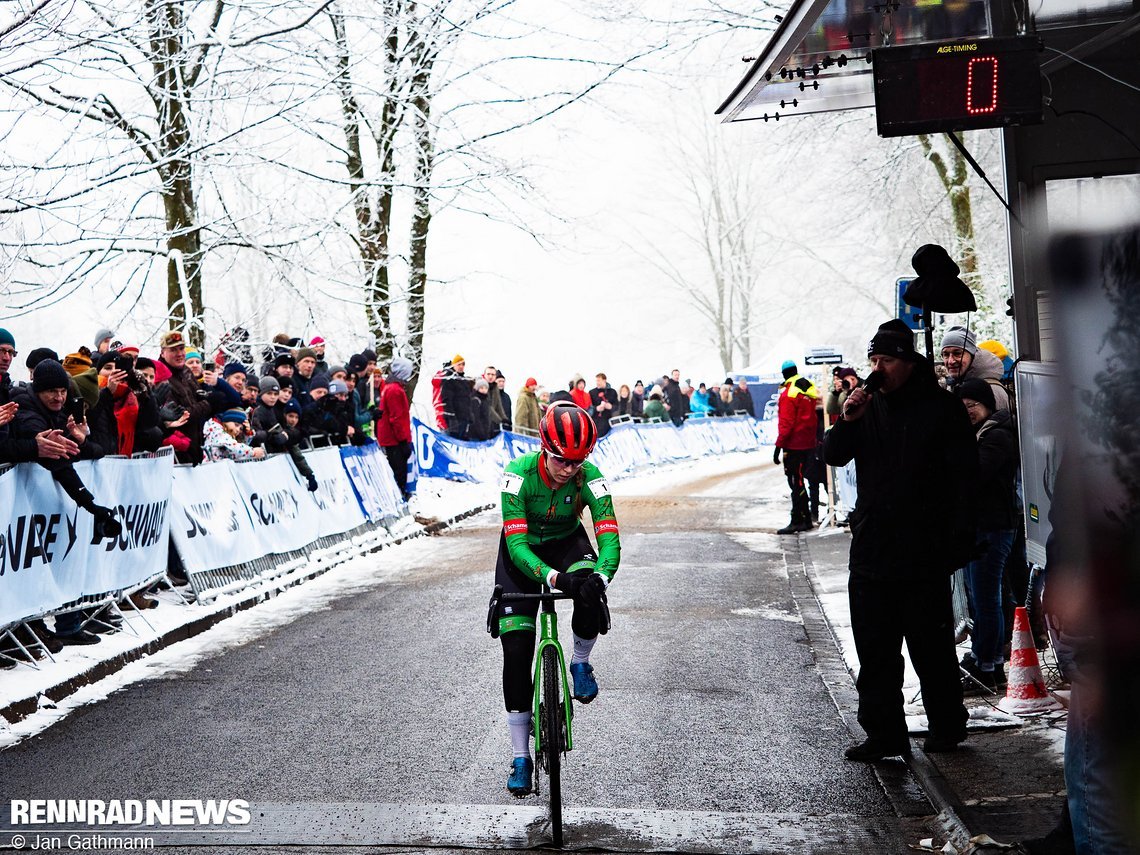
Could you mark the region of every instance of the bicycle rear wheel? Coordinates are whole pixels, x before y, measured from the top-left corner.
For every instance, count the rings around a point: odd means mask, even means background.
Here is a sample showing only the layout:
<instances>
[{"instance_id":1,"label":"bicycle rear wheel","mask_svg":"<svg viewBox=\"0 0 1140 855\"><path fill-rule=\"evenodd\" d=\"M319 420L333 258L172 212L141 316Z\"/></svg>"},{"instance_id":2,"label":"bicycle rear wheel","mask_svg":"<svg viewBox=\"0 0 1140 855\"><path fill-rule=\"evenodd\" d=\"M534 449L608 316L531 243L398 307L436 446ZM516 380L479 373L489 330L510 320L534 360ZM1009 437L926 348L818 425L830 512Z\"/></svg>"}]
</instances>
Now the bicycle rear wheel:
<instances>
[{"instance_id":1,"label":"bicycle rear wheel","mask_svg":"<svg viewBox=\"0 0 1140 855\"><path fill-rule=\"evenodd\" d=\"M549 800L553 845L560 848L563 843L560 765L563 742L564 714L562 706L563 695L560 683L562 670L556 649L552 646L544 649L542 656L543 690L540 712L541 739L546 769L549 780Z\"/></svg>"}]
</instances>

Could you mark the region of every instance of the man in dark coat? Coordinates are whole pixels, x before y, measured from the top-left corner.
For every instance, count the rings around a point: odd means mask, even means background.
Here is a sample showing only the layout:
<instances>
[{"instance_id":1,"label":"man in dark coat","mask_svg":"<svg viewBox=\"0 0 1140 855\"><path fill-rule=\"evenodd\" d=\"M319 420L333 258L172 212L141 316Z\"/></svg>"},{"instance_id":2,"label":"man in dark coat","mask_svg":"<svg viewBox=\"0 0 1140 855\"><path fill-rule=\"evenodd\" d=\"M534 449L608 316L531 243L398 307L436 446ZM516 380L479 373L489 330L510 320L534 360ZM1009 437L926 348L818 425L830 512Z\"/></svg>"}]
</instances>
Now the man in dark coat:
<instances>
[{"instance_id":1,"label":"man in dark coat","mask_svg":"<svg viewBox=\"0 0 1140 855\"><path fill-rule=\"evenodd\" d=\"M596 387L589 392L593 418L600 438L610 431L610 419L617 414L618 396L616 391L609 385L607 376L603 373L597 373L596 378Z\"/></svg>"},{"instance_id":2,"label":"man in dark coat","mask_svg":"<svg viewBox=\"0 0 1140 855\"><path fill-rule=\"evenodd\" d=\"M681 426L684 420L685 406L679 380L667 375L662 377L661 383L665 399L664 402L668 416L674 425ZM673 371L679 375L677 369Z\"/></svg>"},{"instance_id":3,"label":"man in dark coat","mask_svg":"<svg viewBox=\"0 0 1140 855\"><path fill-rule=\"evenodd\" d=\"M736 386L733 390L733 396L734 410L744 410L749 415L755 418L757 417L754 409L752 397L746 380L741 378ZM732 383L731 378L726 378L725 384L731 387Z\"/></svg>"},{"instance_id":4,"label":"man in dark coat","mask_svg":"<svg viewBox=\"0 0 1140 855\"><path fill-rule=\"evenodd\" d=\"M160 340L161 355L159 360L171 373L170 378L155 387L154 398L160 409L168 403L173 402L189 413L189 420L179 429L190 441L189 449L176 452L176 458L179 463L201 464L202 458L203 426L208 419L231 406L239 406L240 394L233 401L220 389L223 383L213 371L205 371L201 385L192 375L186 364L185 350L186 344L181 332L171 331L163 334ZM236 395L230 386L225 385L225 389Z\"/></svg>"},{"instance_id":5,"label":"man in dark coat","mask_svg":"<svg viewBox=\"0 0 1140 855\"><path fill-rule=\"evenodd\" d=\"M447 423L447 433L454 438L466 439L469 425L472 418L471 409L472 387L468 378L464 375L465 361L461 355L455 355L452 360L450 368L446 370L441 383L441 398Z\"/></svg>"},{"instance_id":6,"label":"man in dark coat","mask_svg":"<svg viewBox=\"0 0 1140 855\"><path fill-rule=\"evenodd\" d=\"M854 390L846 401L840 419L824 438L824 454L827 464L840 467L855 459L859 498L849 518L853 537L849 559L849 593L854 639L860 663L858 719L868 739L846 751L847 759L867 762L910 752L903 705L904 662L900 652L904 639L920 681L930 731L923 748L928 752L953 751L966 737L967 719L955 650L949 576L973 553L974 521L970 491L977 475L977 454L972 429L962 404L938 385L931 363L915 351L913 333L898 319L881 325L867 347L873 373L866 386Z\"/></svg>"}]
</instances>

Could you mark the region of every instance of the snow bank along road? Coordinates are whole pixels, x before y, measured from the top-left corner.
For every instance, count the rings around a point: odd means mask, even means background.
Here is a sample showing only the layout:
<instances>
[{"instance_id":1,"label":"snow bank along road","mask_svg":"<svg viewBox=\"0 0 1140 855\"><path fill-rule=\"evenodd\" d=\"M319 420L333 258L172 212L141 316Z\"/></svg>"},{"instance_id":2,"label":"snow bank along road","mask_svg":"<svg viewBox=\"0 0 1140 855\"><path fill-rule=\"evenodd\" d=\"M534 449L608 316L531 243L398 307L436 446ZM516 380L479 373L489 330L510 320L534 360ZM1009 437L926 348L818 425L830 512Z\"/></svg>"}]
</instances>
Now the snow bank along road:
<instances>
[{"instance_id":1,"label":"snow bank along road","mask_svg":"<svg viewBox=\"0 0 1140 855\"><path fill-rule=\"evenodd\" d=\"M501 698L499 646L483 630L499 528L497 514L489 511L439 538L408 545L402 572L318 601L285 624L239 617L218 628L228 635L212 656L204 635L193 656L154 669L155 677L132 684L0 754L0 806L14 799L243 799L251 805L252 821L246 826L153 836L171 852L257 843L264 852L385 845L418 852L425 846L498 848L541 845L547 838L541 801L509 798L504 785L510 753ZM615 487L623 540L622 568L610 593L613 627L592 656L602 690L596 703L575 709L575 749L565 759L564 778L568 847L619 851L798 852L898 851L932 833L924 816L934 812L899 767L897 792L887 792L871 768L841 758L850 739L821 676L812 648L831 639L808 638L792 593L780 540L771 532L786 520L783 474L757 455L741 457L740 471L709 476L690 466L688 478L639 479ZM563 608L562 632L569 636L569 609Z\"/></svg>"}]
</instances>

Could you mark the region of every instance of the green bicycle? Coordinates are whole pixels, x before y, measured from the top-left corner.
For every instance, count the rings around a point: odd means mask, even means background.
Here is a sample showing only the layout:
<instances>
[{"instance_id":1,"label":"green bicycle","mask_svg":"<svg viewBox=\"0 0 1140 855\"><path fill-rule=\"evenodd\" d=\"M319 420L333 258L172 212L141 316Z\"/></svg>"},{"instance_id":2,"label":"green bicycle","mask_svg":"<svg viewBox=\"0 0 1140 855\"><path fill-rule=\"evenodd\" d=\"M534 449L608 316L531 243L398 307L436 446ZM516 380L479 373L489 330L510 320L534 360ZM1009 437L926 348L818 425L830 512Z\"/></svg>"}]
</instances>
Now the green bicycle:
<instances>
[{"instance_id":1,"label":"green bicycle","mask_svg":"<svg viewBox=\"0 0 1140 855\"><path fill-rule=\"evenodd\" d=\"M558 639L555 600L572 599L569 594L554 592L544 585L541 593L504 593L501 586L495 586L488 613L488 630L494 638L498 636L498 605L500 601L537 600L541 603L538 622L539 634L535 658L534 689L532 712L535 731L535 765L548 776L549 805L554 847L563 846L561 772L562 755L573 748L572 727L573 711L563 650ZM534 794L541 795L537 774L534 783Z\"/></svg>"}]
</instances>

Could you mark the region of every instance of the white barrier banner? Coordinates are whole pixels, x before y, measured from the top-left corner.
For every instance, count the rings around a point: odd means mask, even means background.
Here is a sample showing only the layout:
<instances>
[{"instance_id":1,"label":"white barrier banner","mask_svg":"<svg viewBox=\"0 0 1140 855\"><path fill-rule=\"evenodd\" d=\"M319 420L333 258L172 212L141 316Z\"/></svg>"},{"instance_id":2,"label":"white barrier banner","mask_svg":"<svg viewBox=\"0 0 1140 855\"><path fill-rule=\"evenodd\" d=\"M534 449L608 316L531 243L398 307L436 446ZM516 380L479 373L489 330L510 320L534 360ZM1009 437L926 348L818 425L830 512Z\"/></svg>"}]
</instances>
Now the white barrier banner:
<instances>
[{"instance_id":1,"label":"white barrier banner","mask_svg":"<svg viewBox=\"0 0 1140 855\"><path fill-rule=\"evenodd\" d=\"M77 507L56 483L49 472L36 464L21 464L0 477L0 624L41 614L87 595L110 593L130 588L165 570L167 558L172 456L147 459L112 459L74 464L77 472L98 503L116 509L124 530L118 538L95 538L93 516Z\"/></svg>"},{"instance_id":2,"label":"white barrier banner","mask_svg":"<svg viewBox=\"0 0 1140 855\"><path fill-rule=\"evenodd\" d=\"M254 531L252 521L240 497L231 470L236 464L227 460L192 467L180 466L174 469L173 515L171 533L180 558L189 572L201 572L251 561L263 555L259 540Z\"/></svg>"},{"instance_id":3,"label":"white barrier banner","mask_svg":"<svg viewBox=\"0 0 1140 855\"><path fill-rule=\"evenodd\" d=\"M284 553L304 548L317 539L319 527L319 509L313 496L299 480L296 471L286 454L270 455L264 460L233 464L231 471L238 493L261 543L261 555Z\"/></svg>"},{"instance_id":4,"label":"white barrier banner","mask_svg":"<svg viewBox=\"0 0 1140 855\"><path fill-rule=\"evenodd\" d=\"M620 424L613 427L598 443L591 459L607 477L616 477L632 471L638 467L650 463L652 459L637 427L631 424Z\"/></svg>"},{"instance_id":5,"label":"white barrier banner","mask_svg":"<svg viewBox=\"0 0 1140 855\"><path fill-rule=\"evenodd\" d=\"M836 488L839 498L845 509L849 512L855 508L858 495L855 463L853 460L844 466L836 469Z\"/></svg>"},{"instance_id":6,"label":"white barrier banner","mask_svg":"<svg viewBox=\"0 0 1140 855\"><path fill-rule=\"evenodd\" d=\"M397 517L403 513L405 506L386 457L377 444L360 447L345 446L339 449L345 471L357 495L362 511L370 521L376 522Z\"/></svg>"},{"instance_id":7,"label":"white barrier banner","mask_svg":"<svg viewBox=\"0 0 1140 855\"><path fill-rule=\"evenodd\" d=\"M680 436L681 430L669 423L663 423L643 426L639 430L652 460L677 460L689 457L689 452Z\"/></svg>"},{"instance_id":8,"label":"white barrier banner","mask_svg":"<svg viewBox=\"0 0 1140 855\"><path fill-rule=\"evenodd\" d=\"M312 494L319 508L318 521L318 536L322 537L347 532L365 523L366 519L344 467L339 449L330 447L305 452L305 460L313 471L319 485L318 490Z\"/></svg>"}]
</instances>

